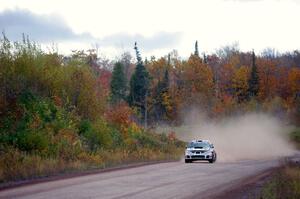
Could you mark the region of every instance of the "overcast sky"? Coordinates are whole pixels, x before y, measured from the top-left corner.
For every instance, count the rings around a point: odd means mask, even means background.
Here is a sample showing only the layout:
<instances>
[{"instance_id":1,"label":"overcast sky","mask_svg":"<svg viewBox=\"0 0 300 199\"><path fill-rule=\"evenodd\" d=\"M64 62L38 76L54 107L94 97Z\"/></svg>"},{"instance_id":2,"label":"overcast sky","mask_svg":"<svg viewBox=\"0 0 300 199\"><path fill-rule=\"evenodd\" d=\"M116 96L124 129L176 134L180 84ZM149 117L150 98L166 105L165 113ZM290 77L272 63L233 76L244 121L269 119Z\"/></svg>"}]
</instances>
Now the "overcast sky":
<instances>
[{"instance_id":1,"label":"overcast sky","mask_svg":"<svg viewBox=\"0 0 300 199\"><path fill-rule=\"evenodd\" d=\"M248 51L254 49L259 52L268 47L277 49L282 52L300 49L300 0L150 0L86 0L82 1L52 0L0 0L0 30L4 30L11 40L20 40L22 33L28 34L34 40L48 46L54 43L58 45L59 52L68 53L73 49L84 49L91 48L97 45L102 53L108 56L114 56L128 49L133 54L133 45L136 40L143 56L153 55L162 56L175 49L184 57L188 56L193 51L195 39L198 43L200 52L210 53L223 46L238 42L241 50Z\"/></svg>"}]
</instances>

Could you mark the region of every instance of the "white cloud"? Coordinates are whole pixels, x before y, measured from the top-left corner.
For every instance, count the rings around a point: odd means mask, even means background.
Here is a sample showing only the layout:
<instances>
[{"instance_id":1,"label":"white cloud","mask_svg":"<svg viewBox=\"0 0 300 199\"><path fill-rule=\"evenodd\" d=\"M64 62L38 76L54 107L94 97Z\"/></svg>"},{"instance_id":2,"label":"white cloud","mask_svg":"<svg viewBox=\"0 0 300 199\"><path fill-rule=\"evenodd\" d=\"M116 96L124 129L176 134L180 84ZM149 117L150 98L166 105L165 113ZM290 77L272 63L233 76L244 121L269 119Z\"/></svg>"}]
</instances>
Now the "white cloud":
<instances>
[{"instance_id":1,"label":"white cloud","mask_svg":"<svg viewBox=\"0 0 300 199\"><path fill-rule=\"evenodd\" d=\"M88 33L77 34L73 32L71 28L58 16L48 15L38 15L34 14L27 10L16 9L14 10L6 10L0 13L0 29L3 30L8 37L13 40L21 40L23 33L29 36L33 39L40 42L59 41L77 40L88 41L94 40L94 38Z\"/></svg>"},{"instance_id":2,"label":"white cloud","mask_svg":"<svg viewBox=\"0 0 300 199\"><path fill-rule=\"evenodd\" d=\"M109 36L105 37L99 41L99 44L104 46L108 46L123 47L128 48L133 47L134 42L138 42L140 45L140 47L146 50L152 50L162 48L170 48L174 47L179 43L181 38L181 34L180 33L176 33L158 32L151 36L147 37L144 36L140 34L137 34L131 35L127 33L121 33L113 34Z\"/></svg>"}]
</instances>

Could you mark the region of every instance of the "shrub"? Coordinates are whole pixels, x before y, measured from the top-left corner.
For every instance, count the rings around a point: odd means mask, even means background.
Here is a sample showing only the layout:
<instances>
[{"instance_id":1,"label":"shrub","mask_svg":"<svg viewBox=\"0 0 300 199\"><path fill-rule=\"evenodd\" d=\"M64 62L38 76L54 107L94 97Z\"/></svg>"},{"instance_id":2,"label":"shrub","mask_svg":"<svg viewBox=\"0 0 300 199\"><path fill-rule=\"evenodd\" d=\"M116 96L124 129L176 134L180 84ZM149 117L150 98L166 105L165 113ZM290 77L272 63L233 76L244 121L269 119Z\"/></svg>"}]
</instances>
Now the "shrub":
<instances>
[{"instance_id":1,"label":"shrub","mask_svg":"<svg viewBox=\"0 0 300 199\"><path fill-rule=\"evenodd\" d=\"M16 141L17 146L20 150L32 152L30 151L36 151L41 152L48 149L49 143L49 137L44 133L43 132L31 131L27 130L29 131L23 131L18 133L17 138L17 143Z\"/></svg>"},{"instance_id":2,"label":"shrub","mask_svg":"<svg viewBox=\"0 0 300 199\"><path fill-rule=\"evenodd\" d=\"M296 147L296 148L300 149L300 128L298 127L299 128L295 128L290 134L290 138L293 143L294 141L294 143Z\"/></svg>"},{"instance_id":3,"label":"shrub","mask_svg":"<svg viewBox=\"0 0 300 199\"><path fill-rule=\"evenodd\" d=\"M61 129L58 133L54 138L54 143L56 146L56 150L58 153L58 157L63 159L67 161L76 160L78 156L82 150L81 140L80 140L78 135L77 134L77 133L70 129Z\"/></svg>"},{"instance_id":4,"label":"shrub","mask_svg":"<svg viewBox=\"0 0 300 199\"><path fill-rule=\"evenodd\" d=\"M123 139L122 135L118 129L114 127L111 126L110 128L110 132L112 140L112 143L113 147L121 147L123 144Z\"/></svg>"},{"instance_id":5,"label":"shrub","mask_svg":"<svg viewBox=\"0 0 300 199\"><path fill-rule=\"evenodd\" d=\"M103 120L99 118L96 122L92 123L88 121L82 121L79 130L80 134L84 137L86 143L91 151L94 151L100 148L108 148L113 144L113 140L112 136L111 129L107 123Z\"/></svg>"},{"instance_id":6,"label":"shrub","mask_svg":"<svg viewBox=\"0 0 300 199\"><path fill-rule=\"evenodd\" d=\"M286 198L300 198L300 170L298 165L287 165L283 168L281 168L281 170L275 174L271 180L264 185L262 189L260 198L264 199L275 198L273 199Z\"/></svg>"}]
</instances>

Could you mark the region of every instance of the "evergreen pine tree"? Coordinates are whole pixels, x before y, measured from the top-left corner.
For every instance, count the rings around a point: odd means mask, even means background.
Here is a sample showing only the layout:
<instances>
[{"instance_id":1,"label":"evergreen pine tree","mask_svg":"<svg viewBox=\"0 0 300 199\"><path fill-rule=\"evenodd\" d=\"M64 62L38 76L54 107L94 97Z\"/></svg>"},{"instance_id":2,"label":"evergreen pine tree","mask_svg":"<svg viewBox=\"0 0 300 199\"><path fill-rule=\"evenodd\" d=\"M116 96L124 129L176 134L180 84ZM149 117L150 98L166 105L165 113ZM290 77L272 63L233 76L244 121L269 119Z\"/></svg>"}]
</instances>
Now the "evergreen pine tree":
<instances>
[{"instance_id":1,"label":"evergreen pine tree","mask_svg":"<svg viewBox=\"0 0 300 199\"><path fill-rule=\"evenodd\" d=\"M195 45L195 49L194 56L195 54L198 58L199 56L198 43L198 41L196 40Z\"/></svg>"},{"instance_id":2,"label":"evergreen pine tree","mask_svg":"<svg viewBox=\"0 0 300 199\"><path fill-rule=\"evenodd\" d=\"M208 63L206 54L204 52L203 54L203 61L206 65Z\"/></svg>"},{"instance_id":3,"label":"evergreen pine tree","mask_svg":"<svg viewBox=\"0 0 300 199\"><path fill-rule=\"evenodd\" d=\"M111 100L113 104L121 102L122 100L126 100L127 83L124 71L123 65L119 62L117 62L114 66L112 74L112 78L110 83L111 91Z\"/></svg>"},{"instance_id":4,"label":"evergreen pine tree","mask_svg":"<svg viewBox=\"0 0 300 199\"><path fill-rule=\"evenodd\" d=\"M137 46L137 42L135 42L134 50L136 51L136 55L137 61L138 64L142 64L142 59L140 55L140 53Z\"/></svg>"},{"instance_id":5,"label":"evergreen pine tree","mask_svg":"<svg viewBox=\"0 0 300 199\"><path fill-rule=\"evenodd\" d=\"M169 73L167 68L165 71L164 78L162 82L162 90L163 92L167 92L169 88Z\"/></svg>"},{"instance_id":6,"label":"evergreen pine tree","mask_svg":"<svg viewBox=\"0 0 300 199\"><path fill-rule=\"evenodd\" d=\"M137 64L134 72L130 80L130 91L128 99L129 104L138 108L140 111L143 117L145 123L146 123L147 117L147 110L146 112L147 106L147 98L149 87L149 83L150 79L149 74L144 65L142 61L142 59L138 50L136 42L135 41L135 46L134 48L136 52L137 62Z\"/></svg>"},{"instance_id":7,"label":"evergreen pine tree","mask_svg":"<svg viewBox=\"0 0 300 199\"><path fill-rule=\"evenodd\" d=\"M156 87L155 92L154 98L155 100L155 108L154 106L156 120L163 121L161 120L167 119L167 115L168 107L166 100L170 101L169 100L171 99L166 99L167 96L169 96L169 74L168 69L166 69L162 81L159 81Z\"/></svg>"},{"instance_id":8,"label":"evergreen pine tree","mask_svg":"<svg viewBox=\"0 0 300 199\"><path fill-rule=\"evenodd\" d=\"M259 85L259 78L256 64L256 60L254 50L252 53L252 66L251 73L249 81L249 93L250 97L256 97L258 95Z\"/></svg>"}]
</instances>

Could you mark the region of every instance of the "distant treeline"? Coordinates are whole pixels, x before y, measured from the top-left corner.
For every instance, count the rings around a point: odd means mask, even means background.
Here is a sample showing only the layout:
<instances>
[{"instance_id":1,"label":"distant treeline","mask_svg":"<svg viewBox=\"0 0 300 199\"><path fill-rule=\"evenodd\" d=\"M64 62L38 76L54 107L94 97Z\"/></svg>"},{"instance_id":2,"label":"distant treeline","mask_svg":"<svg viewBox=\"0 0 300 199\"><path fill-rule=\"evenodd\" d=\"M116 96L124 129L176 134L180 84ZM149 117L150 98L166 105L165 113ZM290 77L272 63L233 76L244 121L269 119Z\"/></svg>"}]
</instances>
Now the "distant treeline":
<instances>
[{"instance_id":1,"label":"distant treeline","mask_svg":"<svg viewBox=\"0 0 300 199\"><path fill-rule=\"evenodd\" d=\"M188 59L181 59L175 50L163 57L159 58L151 57L150 60L142 60L136 45L135 47L138 62L133 61L129 53L124 53L113 69L111 83L119 82L119 85L113 84L111 88L107 88L111 102L122 101L128 102L131 108L136 111L136 115L141 123L153 125L160 124L182 124L185 114L193 109L214 119L241 114L248 112L259 111L267 112L295 124L299 124L300 112L300 52L297 51L280 54L273 50L269 49L257 56L254 51L248 52L240 52L236 46L225 47L219 50L214 54L207 55L199 53L198 42L196 42L194 51ZM90 55L86 54L85 56L88 61ZM97 68L104 69L101 66L96 64Z\"/></svg>"}]
</instances>

